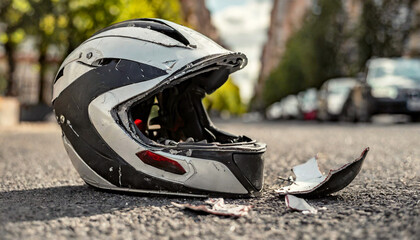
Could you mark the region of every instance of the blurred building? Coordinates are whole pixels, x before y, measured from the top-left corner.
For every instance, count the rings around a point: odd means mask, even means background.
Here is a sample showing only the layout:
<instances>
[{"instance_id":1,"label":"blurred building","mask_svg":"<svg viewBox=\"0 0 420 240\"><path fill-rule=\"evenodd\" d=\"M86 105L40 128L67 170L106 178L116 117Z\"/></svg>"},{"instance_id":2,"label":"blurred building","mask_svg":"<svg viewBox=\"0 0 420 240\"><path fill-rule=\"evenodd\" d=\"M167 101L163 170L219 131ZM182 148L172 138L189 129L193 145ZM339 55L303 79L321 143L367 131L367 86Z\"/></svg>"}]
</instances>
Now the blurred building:
<instances>
[{"instance_id":1,"label":"blurred building","mask_svg":"<svg viewBox=\"0 0 420 240\"><path fill-rule=\"evenodd\" d=\"M408 40L406 54L411 56L420 57L420 0L414 0L414 2L412 6L412 14L411 29L413 29L410 33Z\"/></svg>"},{"instance_id":2,"label":"blurred building","mask_svg":"<svg viewBox=\"0 0 420 240\"><path fill-rule=\"evenodd\" d=\"M212 24L211 19L210 11L206 8L205 0L180 0L182 11L184 16L184 21L191 27L210 38L220 44L221 40L218 32L214 25Z\"/></svg>"},{"instance_id":3,"label":"blurred building","mask_svg":"<svg viewBox=\"0 0 420 240\"><path fill-rule=\"evenodd\" d=\"M265 84L265 80L271 72L278 64L286 48L287 41L290 37L301 25L308 9L311 5L312 0L274 0L273 7L271 13L271 20L268 32L267 41L263 48L261 58L261 69L255 89L255 107L259 108L262 92Z\"/></svg>"}]
</instances>

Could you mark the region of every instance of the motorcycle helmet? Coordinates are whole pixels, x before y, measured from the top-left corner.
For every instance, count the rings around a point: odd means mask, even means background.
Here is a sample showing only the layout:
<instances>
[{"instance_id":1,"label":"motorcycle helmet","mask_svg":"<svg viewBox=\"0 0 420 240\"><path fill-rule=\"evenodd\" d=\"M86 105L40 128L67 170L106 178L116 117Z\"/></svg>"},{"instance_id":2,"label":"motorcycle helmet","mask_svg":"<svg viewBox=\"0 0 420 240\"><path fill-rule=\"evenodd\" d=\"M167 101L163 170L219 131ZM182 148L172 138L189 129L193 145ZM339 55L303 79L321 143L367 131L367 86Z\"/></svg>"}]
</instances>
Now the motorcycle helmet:
<instances>
[{"instance_id":1,"label":"motorcycle helmet","mask_svg":"<svg viewBox=\"0 0 420 240\"><path fill-rule=\"evenodd\" d=\"M229 74L243 68L247 62L245 54L228 51L203 35L186 27L160 19L136 19L115 24L96 33L69 54L60 67L54 81L52 102L57 120L62 129L64 146L74 166L84 181L89 185L102 189L133 192L193 196L229 196L236 197L257 195L263 188L263 155L267 146L245 136L239 136L222 131L215 127L202 104L203 97L219 88L227 81Z\"/></svg>"}]
</instances>

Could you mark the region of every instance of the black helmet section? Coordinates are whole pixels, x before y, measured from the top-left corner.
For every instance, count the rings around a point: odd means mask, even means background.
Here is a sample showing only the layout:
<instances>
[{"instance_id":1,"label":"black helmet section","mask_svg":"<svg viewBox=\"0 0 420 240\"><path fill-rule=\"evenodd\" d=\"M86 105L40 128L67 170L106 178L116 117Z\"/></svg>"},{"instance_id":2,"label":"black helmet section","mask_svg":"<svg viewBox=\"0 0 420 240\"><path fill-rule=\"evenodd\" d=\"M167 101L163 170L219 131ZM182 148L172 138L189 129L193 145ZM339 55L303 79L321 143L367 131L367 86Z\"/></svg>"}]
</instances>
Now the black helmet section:
<instances>
[{"instance_id":1,"label":"black helmet section","mask_svg":"<svg viewBox=\"0 0 420 240\"><path fill-rule=\"evenodd\" d=\"M239 154L233 154L233 159L236 165L238 166L242 173L257 191L260 191L263 187L263 183L264 175L263 177L264 162L263 153L251 154L247 153L249 154L237 153Z\"/></svg>"}]
</instances>

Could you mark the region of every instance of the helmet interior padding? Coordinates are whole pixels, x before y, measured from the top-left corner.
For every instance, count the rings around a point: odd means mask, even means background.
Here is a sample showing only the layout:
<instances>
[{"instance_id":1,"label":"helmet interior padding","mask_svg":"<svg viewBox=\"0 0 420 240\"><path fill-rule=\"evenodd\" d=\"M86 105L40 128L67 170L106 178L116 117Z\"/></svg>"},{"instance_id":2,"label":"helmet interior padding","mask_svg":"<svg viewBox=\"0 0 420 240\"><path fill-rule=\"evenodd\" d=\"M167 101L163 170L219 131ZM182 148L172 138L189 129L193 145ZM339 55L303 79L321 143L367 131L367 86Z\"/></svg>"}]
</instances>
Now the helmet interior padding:
<instances>
[{"instance_id":1,"label":"helmet interior padding","mask_svg":"<svg viewBox=\"0 0 420 240\"><path fill-rule=\"evenodd\" d=\"M169 143L165 140L171 140L177 142L184 142L186 141L212 143L210 142L231 143L250 139L221 132L213 127L202 104L202 100L207 92L202 85L205 81L207 76L212 76L211 72L199 75L185 81L180 84L168 88L138 103L128 110L132 122L138 119L147 125L139 129L143 135L159 143Z\"/></svg>"}]
</instances>

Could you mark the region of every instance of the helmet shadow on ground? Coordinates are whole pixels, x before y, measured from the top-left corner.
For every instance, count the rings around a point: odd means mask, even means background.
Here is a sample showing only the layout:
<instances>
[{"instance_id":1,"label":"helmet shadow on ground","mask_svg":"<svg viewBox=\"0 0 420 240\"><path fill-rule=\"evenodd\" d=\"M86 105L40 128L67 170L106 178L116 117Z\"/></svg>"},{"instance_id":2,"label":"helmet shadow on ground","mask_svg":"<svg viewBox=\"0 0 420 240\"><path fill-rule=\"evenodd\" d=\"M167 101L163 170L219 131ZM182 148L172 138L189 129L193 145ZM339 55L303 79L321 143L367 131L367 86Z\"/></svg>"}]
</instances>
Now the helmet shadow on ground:
<instances>
[{"instance_id":1,"label":"helmet shadow on ground","mask_svg":"<svg viewBox=\"0 0 420 240\"><path fill-rule=\"evenodd\" d=\"M67 217L71 218L76 217L90 216L109 213L116 211L129 210L140 207L146 207L153 206L160 207L170 205L172 201L181 200L181 197L161 196L141 194L126 194L111 192L100 191L86 185L78 186L64 186L24 190L16 190L5 192L0 192L0 198L2 203L0 205L0 225L10 222L44 221Z\"/></svg>"}]
</instances>

